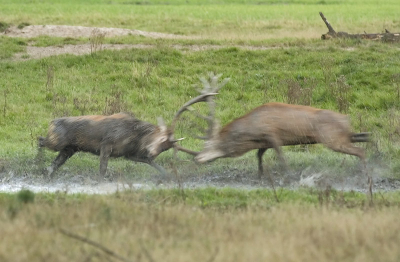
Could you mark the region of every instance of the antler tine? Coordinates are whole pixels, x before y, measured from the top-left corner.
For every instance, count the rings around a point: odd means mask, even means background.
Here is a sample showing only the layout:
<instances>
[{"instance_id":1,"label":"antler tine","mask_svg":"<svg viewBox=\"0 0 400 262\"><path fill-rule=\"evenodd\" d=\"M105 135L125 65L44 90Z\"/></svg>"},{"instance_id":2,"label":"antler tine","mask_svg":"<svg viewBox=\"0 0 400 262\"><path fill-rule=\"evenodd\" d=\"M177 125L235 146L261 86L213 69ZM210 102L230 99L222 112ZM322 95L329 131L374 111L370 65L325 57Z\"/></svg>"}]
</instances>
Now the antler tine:
<instances>
[{"instance_id":1,"label":"antler tine","mask_svg":"<svg viewBox=\"0 0 400 262\"><path fill-rule=\"evenodd\" d=\"M174 144L175 149L177 149L178 150L189 154L195 156L199 154L200 153L189 149L187 149L177 144Z\"/></svg>"},{"instance_id":2,"label":"antler tine","mask_svg":"<svg viewBox=\"0 0 400 262\"><path fill-rule=\"evenodd\" d=\"M214 75L214 73L210 73L209 77L210 79L210 85L212 89L217 89L218 87L218 82L219 78L223 75L222 74Z\"/></svg>"},{"instance_id":3,"label":"antler tine","mask_svg":"<svg viewBox=\"0 0 400 262\"><path fill-rule=\"evenodd\" d=\"M199 136L195 135L194 138L202 140L207 140L210 138L207 136Z\"/></svg>"},{"instance_id":4,"label":"antler tine","mask_svg":"<svg viewBox=\"0 0 400 262\"><path fill-rule=\"evenodd\" d=\"M202 90L198 90L201 94L210 93L218 93L221 88L230 80L230 78L226 78L220 83L218 83L219 78L223 75L221 74L216 74L212 72L208 72L208 77L207 79L203 77L199 78L203 86ZM215 126L214 122L215 114L215 106L216 108L215 102L212 97L207 97L206 100L209 106L209 113L208 117L204 118L207 122L209 126L208 130L207 131L207 137L209 138L212 136L214 127Z\"/></svg>"},{"instance_id":5,"label":"antler tine","mask_svg":"<svg viewBox=\"0 0 400 262\"><path fill-rule=\"evenodd\" d=\"M180 116L184 111L188 110L189 109L187 108L196 103L206 101L207 99L207 97L217 95L217 93L206 93L208 94L203 94L196 97L192 99L183 105L177 112L174 117L173 121L171 125L171 130L174 131L175 126Z\"/></svg>"},{"instance_id":6,"label":"antler tine","mask_svg":"<svg viewBox=\"0 0 400 262\"><path fill-rule=\"evenodd\" d=\"M203 94L210 92L211 88L212 89L208 80L203 77L199 78L200 82L201 81L203 85L203 89L199 91L202 95Z\"/></svg>"},{"instance_id":7,"label":"antler tine","mask_svg":"<svg viewBox=\"0 0 400 262\"><path fill-rule=\"evenodd\" d=\"M209 81L205 80L205 79L202 81L204 86L204 89L207 89L208 92L213 92L217 93L228 81L229 83L230 78L225 78L222 82L218 84L218 81L222 74L215 75L214 73L209 73Z\"/></svg>"},{"instance_id":8,"label":"antler tine","mask_svg":"<svg viewBox=\"0 0 400 262\"><path fill-rule=\"evenodd\" d=\"M197 112L190 108L188 108L187 111L188 111L195 116L202 119L206 121L210 119L209 116L205 116Z\"/></svg>"},{"instance_id":9,"label":"antler tine","mask_svg":"<svg viewBox=\"0 0 400 262\"><path fill-rule=\"evenodd\" d=\"M217 93L221 87L222 88L230 79L231 78L225 78L219 85L218 82L219 78L223 75L221 74L216 75L212 72L208 74L208 79L201 77L199 79L201 82L203 86L203 88L201 89L197 89L198 92L202 94L209 93Z\"/></svg>"},{"instance_id":10,"label":"antler tine","mask_svg":"<svg viewBox=\"0 0 400 262\"><path fill-rule=\"evenodd\" d=\"M211 92L216 93L218 93L221 88L229 82L230 78L225 78L222 82L217 85L211 87L213 88L209 91Z\"/></svg>"}]
</instances>

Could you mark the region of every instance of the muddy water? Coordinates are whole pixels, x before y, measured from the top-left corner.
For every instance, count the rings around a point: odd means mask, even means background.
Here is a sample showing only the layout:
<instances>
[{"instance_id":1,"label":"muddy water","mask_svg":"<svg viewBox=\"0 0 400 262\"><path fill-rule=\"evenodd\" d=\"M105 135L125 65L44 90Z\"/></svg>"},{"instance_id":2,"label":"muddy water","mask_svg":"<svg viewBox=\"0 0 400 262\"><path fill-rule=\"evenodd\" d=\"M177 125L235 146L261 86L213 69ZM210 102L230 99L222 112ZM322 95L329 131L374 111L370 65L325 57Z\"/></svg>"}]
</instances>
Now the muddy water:
<instances>
[{"instance_id":1,"label":"muddy water","mask_svg":"<svg viewBox=\"0 0 400 262\"><path fill-rule=\"evenodd\" d=\"M113 181L97 181L96 176L67 174L58 177L51 181L45 179L27 175L14 175L12 171L0 173L0 192L17 192L23 189L27 189L36 192L62 192L72 194L76 193L93 194L110 194L127 190L147 190L152 189L175 188L179 187L189 189L203 187L210 187L223 188L227 187L248 190L263 188L271 188L269 177L265 176L260 180L252 172L251 174L235 169L231 169L218 173L211 173L200 175L187 175L180 178L179 181L173 177L166 178L156 175L146 179L133 179L129 180L124 177L114 177ZM328 172L314 172L305 170L301 173L294 173L284 176L277 174L273 174L274 185L279 188L296 189L303 187L322 189L326 189L328 186L340 191L354 191L365 192L367 189L367 181L365 175L361 174L348 174L344 176L334 177ZM373 187L374 191L394 191L400 189L400 179L383 177L377 172L373 172Z\"/></svg>"},{"instance_id":2,"label":"muddy water","mask_svg":"<svg viewBox=\"0 0 400 262\"><path fill-rule=\"evenodd\" d=\"M141 184L127 184L115 182L113 183L109 182L89 185L91 184L84 185L73 183L54 183L41 185L39 184L34 184L23 182L9 182L0 184L0 192L6 192L10 193L17 192L23 189L26 189L36 193L39 192L49 192L47 193L63 192L73 194L77 193L92 194L110 194L114 193L118 191L130 190L141 189L147 189L151 187Z\"/></svg>"}]
</instances>

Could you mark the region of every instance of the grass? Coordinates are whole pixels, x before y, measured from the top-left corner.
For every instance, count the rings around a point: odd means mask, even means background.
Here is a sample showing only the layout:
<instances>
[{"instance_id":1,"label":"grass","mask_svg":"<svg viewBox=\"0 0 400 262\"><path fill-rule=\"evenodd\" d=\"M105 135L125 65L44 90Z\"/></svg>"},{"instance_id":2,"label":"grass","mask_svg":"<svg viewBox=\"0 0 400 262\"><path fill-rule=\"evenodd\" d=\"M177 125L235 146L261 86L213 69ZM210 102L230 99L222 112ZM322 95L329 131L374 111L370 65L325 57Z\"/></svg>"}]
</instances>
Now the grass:
<instances>
[{"instance_id":1,"label":"grass","mask_svg":"<svg viewBox=\"0 0 400 262\"><path fill-rule=\"evenodd\" d=\"M0 132L4 138L0 152L1 158L12 158L17 157L33 158L36 151L36 136L46 134L49 121L54 118L66 115L101 114L105 112L109 102L114 101L118 110L133 111L140 119L155 123L158 116L162 116L167 122L171 122L174 112L185 102L197 94L192 84L199 83L198 78L211 71L224 73L223 77L231 77L231 81L222 89L218 101L217 115L222 125L263 103L274 101L287 102L287 84L283 81L288 80L314 79L315 86L310 98L312 106L339 111L340 105L332 93L331 86L341 77L350 88L346 97L349 103L347 112L352 119L355 132L372 131L375 141L375 147L369 149L370 156L379 152L385 154L387 159L395 159L398 154L397 116L399 102L395 78L399 71L399 61L396 44L349 41L323 42L311 40L298 42L291 46L261 50L246 50L239 47L226 47L221 49L192 52L174 50L167 45L157 46L155 39L153 43L157 48L98 52L92 55L80 56L66 55L22 62L3 61L0 65L3 75L0 84L6 88L7 95L0 102L1 110L0 121L3 126ZM186 115L178 128L177 137L189 137L194 130L193 122L198 120ZM199 149L198 141L189 138L181 143L188 148ZM4 37L17 48L19 43ZM248 161L254 161L252 152ZM319 148L315 153L320 154ZM170 152L164 154L171 156Z\"/></svg>"},{"instance_id":2,"label":"grass","mask_svg":"<svg viewBox=\"0 0 400 262\"><path fill-rule=\"evenodd\" d=\"M83 56L65 55L25 61L11 61L15 53L24 52L27 45L50 46L90 43L89 38L62 38L42 36L31 39L16 39L0 36L1 49L0 112L1 138L0 157L20 172L29 170L36 151L36 136L45 135L50 119L67 115L99 114L122 110L131 111L140 119L155 123L158 116L162 116L169 122L180 105L197 94L192 85L198 83L198 78L212 70L232 79L218 98L217 116L223 125L262 103L274 101L290 101L288 87L307 88L307 83L313 83L313 91L306 94L302 99L313 106L337 111L344 110L350 115L355 131L372 131L374 141L367 149L370 157L383 156L390 169L389 174L395 177L399 176L398 149L399 69L398 44L393 44L356 40L321 41L318 36L327 30L318 15L322 7L328 6L334 15L325 14L336 29L347 30L344 25L351 26L352 32L368 27L368 31L380 31L375 26L397 25L398 21L393 15L397 9L394 1L380 2L378 10L375 2L341 1L315 4L311 1L292 1L284 5L277 1L235 1L231 2L221 1L210 3L171 1L167 4L158 1L138 2L115 1L53 2L40 1L20 2L1 0L3 25L56 24L120 27L197 36L201 37L183 40L171 39L154 39L132 36L103 39L104 43L147 44L153 48L115 51L103 51ZM191 137L196 120L186 115L179 125L176 136L190 137L181 143L186 147L198 150L202 145ZM308 156L315 158L322 154L327 156L327 162L337 166L337 154L318 147L311 147L308 154L295 153L291 163L295 168L305 162ZM97 170L97 157L84 156L70 162L75 166ZM221 46L219 50L190 51L193 44L204 45L211 44ZM172 153L167 151L156 160L169 167ZM242 159L253 169L255 159L252 152ZM126 170L126 161L116 161L116 169ZM300 33L299 38L292 34L282 35L279 30ZM234 165L235 159L215 162ZM337 91L340 85L346 87L346 93L341 94ZM270 162L275 161L273 152L266 154ZM310 39L306 30L311 30L317 35ZM182 50L174 50L173 45L187 46ZM296 152L297 148L286 148L287 153ZM46 157L47 164L55 154L50 153ZM357 16L349 7L357 6ZM187 156L181 156L186 162Z\"/></svg>"},{"instance_id":3,"label":"grass","mask_svg":"<svg viewBox=\"0 0 400 262\"><path fill-rule=\"evenodd\" d=\"M17 53L25 51L27 43L23 40L22 39L14 38L0 37L0 44L2 48L0 50L0 59L6 59L10 58L16 53Z\"/></svg>"},{"instance_id":4,"label":"grass","mask_svg":"<svg viewBox=\"0 0 400 262\"><path fill-rule=\"evenodd\" d=\"M75 234L95 242L129 260L176 261L241 261L249 259L257 261L263 260L286 261L374 261L397 261L400 254L397 247L400 242L398 233L399 199L398 193L385 193L377 198L373 207L364 204L365 195L352 192L346 193L333 191L326 193L306 189L295 192L283 190L280 195L282 203L277 204L269 190L244 191L240 190L207 188L194 190L163 190L122 192L107 196L67 195L62 193L50 194L33 194L28 191L22 191L17 194L0 194L0 232L3 237L0 240L0 257L2 261L19 261L28 259L32 261L54 260L61 261L84 260L101 261L112 259L99 249L62 234L61 231Z\"/></svg>"}]
</instances>

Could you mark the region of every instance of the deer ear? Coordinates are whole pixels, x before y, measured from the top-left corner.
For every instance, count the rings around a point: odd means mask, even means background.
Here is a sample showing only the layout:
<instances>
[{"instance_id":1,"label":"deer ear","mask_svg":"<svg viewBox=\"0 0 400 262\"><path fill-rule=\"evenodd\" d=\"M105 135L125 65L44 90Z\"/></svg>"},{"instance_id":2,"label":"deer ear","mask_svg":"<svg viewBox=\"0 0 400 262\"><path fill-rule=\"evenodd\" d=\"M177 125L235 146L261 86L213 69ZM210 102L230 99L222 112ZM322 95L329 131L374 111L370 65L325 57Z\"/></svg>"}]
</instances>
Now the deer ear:
<instances>
[{"instance_id":1,"label":"deer ear","mask_svg":"<svg viewBox=\"0 0 400 262\"><path fill-rule=\"evenodd\" d=\"M158 125L161 131L163 132L167 130L167 127L162 117L158 117L157 119L158 121Z\"/></svg>"}]
</instances>

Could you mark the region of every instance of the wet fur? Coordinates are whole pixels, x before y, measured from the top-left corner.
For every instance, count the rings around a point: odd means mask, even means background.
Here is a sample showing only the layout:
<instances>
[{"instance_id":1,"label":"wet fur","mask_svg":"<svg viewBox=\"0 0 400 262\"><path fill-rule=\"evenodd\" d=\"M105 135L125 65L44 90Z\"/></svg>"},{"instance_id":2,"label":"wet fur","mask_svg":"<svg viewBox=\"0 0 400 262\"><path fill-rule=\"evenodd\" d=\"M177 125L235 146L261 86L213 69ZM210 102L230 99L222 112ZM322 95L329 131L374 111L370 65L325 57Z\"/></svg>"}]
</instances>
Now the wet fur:
<instances>
[{"instance_id":1,"label":"wet fur","mask_svg":"<svg viewBox=\"0 0 400 262\"><path fill-rule=\"evenodd\" d=\"M46 138L42 137L38 138L39 147L45 147L54 151L60 152L59 156L54 160L49 170L51 176L65 161L75 153L80 151L87 152L100 156L100 172L104 177L106 170L109 157L124 157L136 161L147 163L159 169L160 168L153 163L153 159L162 152L174 146L169 140L168 129L160 127L140 120L128 114L122 113L109 116L91 116L69 117L59 118L52 121Z\"/></svg>"}]
</instances>

